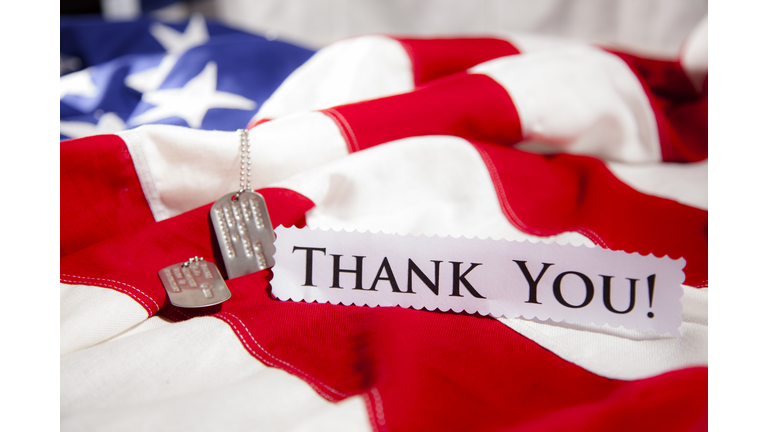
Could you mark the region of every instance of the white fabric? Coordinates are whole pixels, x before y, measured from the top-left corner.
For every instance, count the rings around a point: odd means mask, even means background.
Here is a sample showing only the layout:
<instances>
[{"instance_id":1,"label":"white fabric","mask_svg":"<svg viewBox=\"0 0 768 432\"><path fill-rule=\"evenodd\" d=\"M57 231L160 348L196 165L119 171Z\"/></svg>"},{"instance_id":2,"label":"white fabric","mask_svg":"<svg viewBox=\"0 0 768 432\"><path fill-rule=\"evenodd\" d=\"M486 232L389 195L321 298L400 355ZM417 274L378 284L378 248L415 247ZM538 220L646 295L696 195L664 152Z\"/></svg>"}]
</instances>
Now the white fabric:
<instances>
[{"instance_id":1,"label":"white fabric","mask_svg":"<svg viewBox=\"0 0 768 432\"><path fill-rule=\"evenodd\" d=\"M156 221L160 221L214 201L239 188L240 154L239 136L237 132L204 131L168 125L149 125L117 134L124 140L131 155L145 196ZM300 113L261 125L250 132L252 164L252 187L256 189L318 164L347 155L346 144L334 122L321 112Z\"/></svg>"},{"instance_id":2,"label":"white fabric","mask_svg":"<svg viewBox=\"0 0 768 432\"><path fill-rule=\"evenodd\" d=\"M706 15L688 37L681 51L680 60L682 66L688 75L694 85L698 90L702 89L704 79L708 72L708 18Z\"/></svg>"},{"instance_id":3,"label":"white fabric","mask_svg":"<svg viewBox=\"0 0 768 432\"><path fill-rule=\"evenodd\" d=\"M426 136L402 139L352 154L346 158L307 171L272 185L294 190L311 199L316 205L306 215L307 225L311 228L354 229L389 233L439 235L456 235L539 241L543 238L524 233L511 225L502 212L491 178L481 157L471 144L461 138L449 136ZM549 242L557 240L595 246L590 240L578 233L564 233L545 240Z\"/></svg>"},{"instance_id":4,"label":"white fabric","mask_svg":"<svg viewBox=\"0 0 768 432\"><path fill-rule=\"evenodd\" d=\"M708 160L695 163L670 163L638 164L628 164L613 162L608 162L606 165L615 176L636 190L651 195L671 199L690 206L706 210L708 209Z\"/></svg>"},{"instance_id":5,"label":"white fabric","mask_svg":"<svg viewBox=\"0 0 768 432\"><path fill-rule=\"evenodd\" d=\"M148 316L147 310L137 301L125 294L109 288L93 287L86 284L77 285L61 283L60 296L60 355L63 356L94 345L110 338L146 320Z\"/></svg>"},{"instance_id":6,"label":"white fabric","mask_svg":"<svg viewBox=\"0 0 768 432\"><path fill-rule=\"evenodd\" d=\"M149 125L118 133L125 143L130 153L143 191L155 220L160 221L174 216L196 207L216 200L227 192L237 189L239 182L239 138L237 132L204 131L169 125Z\"/></svg>"},{"instance_id":7,"label":"white fabric","mask_svg":"<svg viewBox=\"0 0 768 432\"><path fill-rule=\"evenodd\" d=\"M387 37L371 35L342 40L334 43L317 53L289 76L262 106L255 116L253 121L266 118L273 119L301 111L318 110L340 105L411 91L414 87L411 61L401 44Z\"/></svg>"},{"instance_id":8,"label":"white fabric","mask_svg":"<svg viewBox=\"0 0 768 432\"><path fill-rule=\"evenodd\" d=\"M104 343L67 355L61 359L61 431L125 431L148 430L183 431L245 431L258 430L281 431L360 431L371 430L365 403L360 396L354 396L336 404L326 401L302 380L278 369L268 367L248 353L229 326L217 318L203 317L177 323L169 323L156 316L126 332ZM90 287L77 287L87 294L93 294L102 288ZM127 298L123 306L130 308L132 299Z\"/></svg>"},{"instance_id":9,"label":"white fabric","mask_svg":"<svg viewBox=\"0 0 768 432\"><path fill-rule=\"evenodd\" d=\"M561 146L566 152L574 154L588 154L602 159L636 163L661 161L661 152L654 114L643 88L634 74L621 59L600 49L584 46L575 46L495 59L473 67L469 72L489 75L508 91L518 111L524 137Z\"/></svg>"},{"instance_id":10,"label":"white fabric","mask_svg":"<svg viewBox=\"0 0 768 432\"><path fill-rule=\"evenodd\" d=\"M683 307L682 315L681 338L663 337L654 332L644 332L604 326L572 324L561 322L500 318L501 322L564 359L578 365L591 372L608 378L630 380L646 378L674 370L696 366L706 366L708 362L708 288L699 289L683 286L684 294L681 300Z\"/></svg>"}]
</instances>

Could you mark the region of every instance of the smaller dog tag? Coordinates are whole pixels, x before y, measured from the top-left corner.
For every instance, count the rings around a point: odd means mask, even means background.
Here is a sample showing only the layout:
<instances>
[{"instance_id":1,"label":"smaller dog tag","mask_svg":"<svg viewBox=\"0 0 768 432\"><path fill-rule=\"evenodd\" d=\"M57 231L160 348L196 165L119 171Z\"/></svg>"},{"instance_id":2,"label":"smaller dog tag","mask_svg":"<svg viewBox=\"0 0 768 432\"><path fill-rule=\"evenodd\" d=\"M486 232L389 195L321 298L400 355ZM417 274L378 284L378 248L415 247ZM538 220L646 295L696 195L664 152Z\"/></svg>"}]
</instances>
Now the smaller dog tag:
<instances>
[{"instance_id":1,"label":"smaller dog tag","mask_svg":"<svg viewBox=\"0 0 768 432\"><path fill-rule=\"evenodd\" d=\"M265 202L260 194L253 192L241 192L239 196L235 193L226 195L214 203L210 211L210 216L225 266L228 279L242 276L266 269L274 266L274 233Z\"/></svg>"},{"instance_id":2,"label":"smaller dog tag","mask_svg":"<svg viewBox=\"0 0 768 432\"><path fill-rule=\"evenodd\" d=\"M216 305L229 299L231 294L215 264L206 261L196 256L187 262L171 265L161 270L158 274L168 294L170 301L174 306L186 308L198 308Z\"/></svg>"}]
</instances>

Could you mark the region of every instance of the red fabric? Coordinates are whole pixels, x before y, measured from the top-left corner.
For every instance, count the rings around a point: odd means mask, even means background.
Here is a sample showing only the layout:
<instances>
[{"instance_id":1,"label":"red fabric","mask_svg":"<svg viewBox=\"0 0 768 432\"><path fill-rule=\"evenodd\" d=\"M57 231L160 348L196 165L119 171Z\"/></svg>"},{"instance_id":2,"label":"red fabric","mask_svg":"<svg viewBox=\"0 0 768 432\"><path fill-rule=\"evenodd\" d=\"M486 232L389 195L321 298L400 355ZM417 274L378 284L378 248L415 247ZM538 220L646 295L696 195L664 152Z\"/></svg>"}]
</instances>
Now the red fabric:
<instances>
[{"instance_id":1,"label":"red fabric","mask_svg":"<svg viewBox=\"0 0 768 432\"><path fill-rule=\"evenodd\" d=\"M253 120L250 121L246 128L249 130L252 129L260 124L265 123L272 120L272 119L267 118L263 118L255 121Z\"/></svg>"},{"instance_id":2,"label":"red fabric","mask_svg":"<svg viewBox=\"0 0 768 432\"><path fill-rule=\"evenodd\" d=\"M706 90L700 93L695 90L679 61L668 61L648 59L611 50L607 50L626 62L641 82L644 88L655 113L660 140L663 162L695 162L707 159L708 155L708 94Z\"/></svg>"},{"instance_id":3,"label":"red fabric","mask_svg":"<svg viewBox=\"0 0 768 432\"><path fill-rule=\"evenodd\" d=\"M673 431L708 431L707 419L708 415L707 406L707 368L692 368L684 370L665 374L649 379L635 381L618 389L611 397L594 403L570 407L547 416L543 416L518 428L508 429L518 432L558 430L581 431L599 431L603 430L636 431L666 430ZM658 393L662 388L664 393ZM627 415L628 411L633 414Z\"/></svg>"},{"instance_id":4,"label":"red fabric","mask_svg":"<svg viewBox=\"0 0 768 432\"><path fill-rule=\"evenodd\" d=\"M507 91L493 79L485 75L462 72L432 82L409 93L335 107L321 111L335 121L347 142L350 152L359 151L380 144L407 137L430 135L453 135L468 139L512 144L521 141L521 128L517 111Z\"/></svg>"},{"instance_id":5,"label":"red fabric","mask_svg":"<svg viewBox=\"0 0 768 432\"><path fill-rule=\"evenodd\" d=\"M132 232L154 221L137 176L130 154L121 138L115 135L98 135L90 137L64 141L60 144L60 226L61 233L60 253L62 257L121 233Z\"/></svg>"},{"instance_id":6,"label":"red fabric","mask_svg":"<svg viewBox=\"0 0 768 432\"><path fill-rule=\"evenodd\" d=\"M658 97L664 97L677 100L684 100L697 98L699 94L695 89L679 61L652 59L637 56L613 50L607 50L623 59L625 62L632 63L639 74L647 84L652 93Z\"/></svg>"},{"instance_id":7,"label":"red fabric","mask_svg":"<svg viewBox=\"0 0 768 432\"><path fill-rule=\"evenodd\" d=\"M366 308L313 303L277 301L269 295L269 269L227 281L233 297L227 302L207 309L181 310L165 304L165 295L156 271L195 255L212 259L207 205L167 220L146 226L136 233L115 237L61 259L62 280L108 281L110 285L135 288L134 298L149 298L163 308L160 314L176 321L196 315L212 314L228 323L251 354L266 364L300 376L328 400L336 401L360 393L369 401L374 429L395 431L448 430L588 430L592 431L641 430L659 427L659 419L671 418L670 429L695 429L706 415L706 368L696 368L677 371L642 380L628 382L600 377L564 360L493 319L476 315L420 311L395 307ZM301 195L285 190L259 190L265 197L273 224L292 225L313 204Z\"/></svg>"},{"instance_id":8,"label":"red fabric","mask_svg":"<svg viewBox=\"0 0 768 432\"><path fill-rule=\"evenodd\" d=\"M503 211L511 223L527 233L539 236L550 236L566 231L579 232L604 248L662 256L667 255L675 259L684 257L687 263L685 269L687 286L706 287L708 278L708 212L681 204L675 201L643 194L633 189L616 178L600 160L589 157L563 154L546 156L527 153L516 149L488 143L474 143L488 168L497 191Z\"/></svg>"},{"instance_id":9,"label":"red fabric","mask_svg":"<svg viewBox=\"0 0 768 432\"><path fill-rule=\"evenodd\" d=\"M166 304L166 293L157 275L160 269L195 256L200 256L210 261L214 261L214 255L208 219L211 203L173 218L146 225L135 231L115 236L62 258L60 264L62 283L81 284L111 288L128 294L145 307L151 316ZM270 217L274 227L280 224L304 226L304 213L315 205L310 200L293 191L276 188L259 189L270 209Z\"/></svg>"},{"instance_id":10,"label":"red fabric","mask_svg":"<svg viewBox=\"0 0 768 432\"><path fill-rule=\"evenodd\" d=\"M493 38L435 38L425 39L403 38L394 38L399 41L411 59L415 86L419 86L433 80L463 71L486 61L505 56L519 54L519 50L507 41Z\"/></svg>"}]
</instances>

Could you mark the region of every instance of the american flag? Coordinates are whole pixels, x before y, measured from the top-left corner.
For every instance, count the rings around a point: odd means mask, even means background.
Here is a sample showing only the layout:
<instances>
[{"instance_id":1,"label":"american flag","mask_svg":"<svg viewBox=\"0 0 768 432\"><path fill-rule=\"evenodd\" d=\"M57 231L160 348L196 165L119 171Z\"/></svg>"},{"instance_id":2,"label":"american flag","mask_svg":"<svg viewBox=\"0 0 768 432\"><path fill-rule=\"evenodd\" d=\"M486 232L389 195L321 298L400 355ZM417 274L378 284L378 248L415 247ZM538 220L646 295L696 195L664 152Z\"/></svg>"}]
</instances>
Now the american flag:
<instances>
[{"instance_id":1,"label":"american flag","mask_svg":"<svg viewBox=\"0 0 768 432\"><path fill-rule=\"evenodd\" d=\"M229 52L229 43L189 36L199 24L195 17L184 29L145 24L149 35L176 41L143 66L121 66L121 56L62 77L62 103L81 112L61 121L62 136L76 122L93 124L99 134L94 112L113 113L128 129L61 142L61 429L131 429L406 430L707 430L708 342L708 206L707 197L708 85L706 20L690 35L677 58L653 59L606 47L536 35L509 33L483 37L407 38L373 34L339 40L314 54L282 43L277 47L292 54L261 62L252 57L278 43L251 36ZM276 300L269 291L270 269L226 281L233 298L201 312L171 306L156 272L195 255L214 260L208 217L211 203L238 188L240 158L237 127L250 127L255 189L265 198L273 225L562 242L686 259L681 338L611 327L385 307L360 307ZM112 108L107 82L133 97L131 108ZM227 87L228 80L258 83L268 83L244 93ZM208 109L190 107L201 99L208 101Z\"/></svg>"}]
</instances>

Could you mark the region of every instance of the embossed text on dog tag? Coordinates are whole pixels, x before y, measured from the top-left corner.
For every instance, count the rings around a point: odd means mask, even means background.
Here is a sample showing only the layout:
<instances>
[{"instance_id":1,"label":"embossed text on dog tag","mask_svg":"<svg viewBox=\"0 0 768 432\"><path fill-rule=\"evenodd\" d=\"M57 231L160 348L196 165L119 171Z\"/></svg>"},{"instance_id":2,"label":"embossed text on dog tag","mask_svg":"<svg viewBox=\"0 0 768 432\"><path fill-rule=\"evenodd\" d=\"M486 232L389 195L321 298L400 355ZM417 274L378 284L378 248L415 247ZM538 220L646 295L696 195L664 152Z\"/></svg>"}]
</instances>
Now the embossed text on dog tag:
<instances>
[{"instance_id":1,"label":"embossed text on dog tag","mask_svg":"<svg viewBox=\"0 0 768 432\"><path fill-rule=\"evenodd\" d=\"M226 195L214 203L210 211L210 216L225 266L228 280L269 268L274 266L274 233L264 199L260 194L253 192L243 192L237 197L235 193Z\"/></svg>"},{"instance_id":2,"label":"embossed text on dog tag","mask_svg":"<svg viewBox=\"0 0 768 432\"><path fill-rule=\"evenodd\" d=\"M208 262L197 258L188 262L175 264L162 269L158 274L168 294L170 301L174 306L188 308L197 308L211 306L224 302L230 298L231 294L227 286L214 263Z\"/></svg>"}]
</instances>

